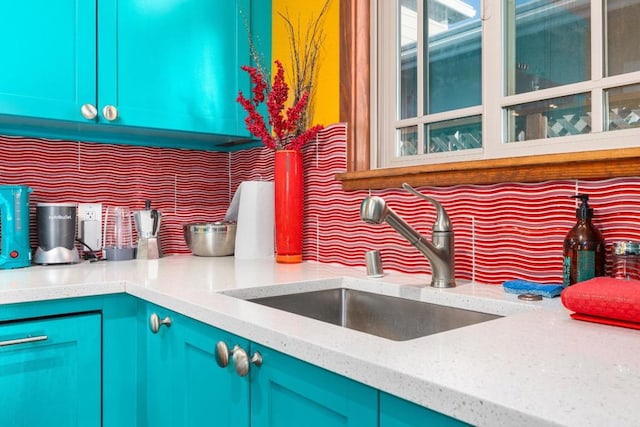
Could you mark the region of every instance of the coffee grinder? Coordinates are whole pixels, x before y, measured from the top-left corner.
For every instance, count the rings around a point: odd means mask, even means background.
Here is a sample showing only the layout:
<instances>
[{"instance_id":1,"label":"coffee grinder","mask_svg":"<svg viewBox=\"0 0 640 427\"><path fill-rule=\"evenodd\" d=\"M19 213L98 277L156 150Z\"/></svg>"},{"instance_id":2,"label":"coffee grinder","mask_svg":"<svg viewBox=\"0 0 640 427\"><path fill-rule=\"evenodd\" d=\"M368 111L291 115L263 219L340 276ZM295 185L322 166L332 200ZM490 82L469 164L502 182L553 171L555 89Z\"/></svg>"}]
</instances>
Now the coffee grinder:
<instances>
[{"instance_id":1,"label":"coffee grinder","mask_svg":"<svg viewBox=\"0 0 640 427\"><path fill-rule=\"evenodd\" d=\"M0 191L0 269L8 269L26 267L31 264L31 252L29 244L29 193L34 191L27 186L22 185L14 186L6 186L2 185Z\"/></svg>"},{"instance_id":2,"label":"coffee grinder","mask_svg":"<svg viewBox=\"0 0 640 427\"><path fill-rule=\"evenodd\" d=\"M79 254L75 244L77 205L70 203L37 203L36 208L37 232L39 245L34 255L34 263L39 264L61 264L76 263L80 261Z\"/></svg>"}]
</instances>

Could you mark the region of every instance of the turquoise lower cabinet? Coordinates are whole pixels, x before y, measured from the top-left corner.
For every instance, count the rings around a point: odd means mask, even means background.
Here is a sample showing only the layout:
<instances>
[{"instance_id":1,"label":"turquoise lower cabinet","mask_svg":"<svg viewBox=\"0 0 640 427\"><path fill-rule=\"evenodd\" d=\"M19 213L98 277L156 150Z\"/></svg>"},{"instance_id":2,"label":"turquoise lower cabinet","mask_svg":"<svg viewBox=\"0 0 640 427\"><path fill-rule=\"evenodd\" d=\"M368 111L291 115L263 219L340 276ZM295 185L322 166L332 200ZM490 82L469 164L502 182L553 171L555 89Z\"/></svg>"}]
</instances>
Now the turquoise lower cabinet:
<instances>
[{"instance_id":1,"label":"turquoise lower cabinet","mask_svg":"<svg viewBox=\"0 0 640 427\"><path fill-rule=\"evenodd\" d=\"M413 426L454 427L470 426L470 425L429 409L380 391L380 427L408 427Z\"/></svg>"},{"instance_id":2,"label":"turquoise lower cabinet","mask_svg":"<svg viewBox=\"0 0 640 427\"><path fill-rule=\"evenodd\" d=\"M145 345L140 362L140 387L143 388L141 421L142 425L159 427L175 425L176 400L180 399L180 395L175 393L174 380L175 369L178 364L176 348L178 341L176 335L176 329L172 324L175 317L174 313L161 307L150 304L142 304L141 309L139 326L140 330L140 336ZM148 323L151 316L157 316L162 321L155 332L151 331Z\"/></svg>"},{"instance_id":3,"label":"turquoise lower cabinet","mask_svg":"<svg viewBox=\"0 0 640 427\"><path fill-rule=\"evenodd\" d=\"M249 377L239 377L232 367L222 368L217 364L215 353L217 343L221 341L231 349L237 345L243 348L248 348L248 341L215 328L187 318L183 316L177 316L175 325L178 338L178 358L176 390L180 397L177 407L177 425L186 427L209 426L249 426Z\"/></svg>"},{"instance_id":4,"label":"turquoise lower cabinet","mask_svg":"<svg viewBox=\"0 0 640 427\"><path fill-rule=\"evenodd\" d=\"M349 379L260 345L251 344L251 353L260 352L263 362L261 367L251 366L251 427L301 426L316 427L351 426L355 427L378 426L378 391Z\"/></svg>"},{"instance_id":5,"label":"turquoise lower cabinet","mask_svg":"<svg viewBox=\"0 0 640 427\"><path fill-rule=\"evenodd\" d=\"M253 427L335 427L466 426L464 423L246 339L129 295L116 294L102 296L5 305L0 305L0 426L23 427L55 426L154 427L213 427L218 426Z\"/></svg>"},{"instance_id":6,"label":"turquoise lower cabinet","mask_svg":"<svg viewBox=\"0 0 640 427\"><path fill-rule=\"evenodd\" d=\"M145 355L142 339L142 320L138 317L139 310L143 303L136 298L129 295L120 294L101 297L99 299L102 310L102 348L103 352L102 367L103 374L102 378L103 386L102 405L103 427L131 427L144 425L138 421L140 410L139 387L139 362Z\"/></svg>"},{"instance_id":7,"label":"turquoise lower cabinet","mask_svg":"<svg viewBox=\"0 0 640 427\"><path fill-rule=\"evenodd\" d=\"M213 327L152 304L148 304L143 316L150 318L156 314L155 328L147 327L144 377L140 378L145 388L146 412L140 424L157 427L168 426L203 426L274 427L281 426L330 427L335 426L376 427L378 418L378 391L364 385ZM220 367L216 359L216 349L219 342L228 351L229 361L227 367ZM249 359L258 352L262 358L262 364L258 366ZM245 355L248 368L242 376L238 372Z\"/></svg>"},{"instance_id":8,"label":"turquoise lower cabinet","mask_svg":"<svg viewBox=\"0 0 640 427\"><path fill-rule=\"evenodd\" d=\"M238 376L230 365L225 370L216 363L215 355L216 345L221 340L231 348L236 345L247 348L248 341L161 307L149 304L146 310L147 320L156 314L159 322L156 333L150 326L146 328L147 353L144 372L146 389L146 413L141 424L157 427L168 426L194 427L199 426L249 426L249 380Z\"/></svg>"},{"instance_id":9,"label":"turquoise lower cabinet","mask_svg":"<svg viewBox=\"0 0 640 427\"><path fill-rule=\"evenodd\" d=\"M101 315L97 313L74 315L0 323L0 391L1 425L14 427L61 426L101 426Z\"/></svg>"},{"instance_id":10,"label":"turquoise lower cabinet","mask_svg":"<svg viewBox=\"0 0 640 427\"><path fill-rule=\"evenodd\" d=\"M0 346L0 426L89 426L118 427L143 426L140 408L143 396L140 391L138 366L145 354L138 324L140 308L145 306L141 300L125 294L108 295L0 305L0 338L5 344ZM34 339L30 342L10 344L21 338Z\"/></svg>"}]
</instances>

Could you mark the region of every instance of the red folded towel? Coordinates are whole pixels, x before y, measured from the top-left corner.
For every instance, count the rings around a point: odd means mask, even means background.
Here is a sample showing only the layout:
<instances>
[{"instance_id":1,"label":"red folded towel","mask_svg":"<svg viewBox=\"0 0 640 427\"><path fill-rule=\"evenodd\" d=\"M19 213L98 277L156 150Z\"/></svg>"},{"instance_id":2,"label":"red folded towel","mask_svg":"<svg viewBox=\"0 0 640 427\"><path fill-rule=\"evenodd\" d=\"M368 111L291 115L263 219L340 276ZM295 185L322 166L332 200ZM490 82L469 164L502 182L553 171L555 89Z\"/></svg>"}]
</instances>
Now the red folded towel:
<instances>
[{"instance_id":1,"label":"red folded towel","mask_svg":"<svg viewBox=\"0 0 640 427\"><path fill-rule=\"evenodd\" d=\"M568 287L562 291L561 300L564 306L575 313L572 317L576 319L640 329L640 281L619 279L607 277L597 277Z\"/></svg>"}]
</instances>

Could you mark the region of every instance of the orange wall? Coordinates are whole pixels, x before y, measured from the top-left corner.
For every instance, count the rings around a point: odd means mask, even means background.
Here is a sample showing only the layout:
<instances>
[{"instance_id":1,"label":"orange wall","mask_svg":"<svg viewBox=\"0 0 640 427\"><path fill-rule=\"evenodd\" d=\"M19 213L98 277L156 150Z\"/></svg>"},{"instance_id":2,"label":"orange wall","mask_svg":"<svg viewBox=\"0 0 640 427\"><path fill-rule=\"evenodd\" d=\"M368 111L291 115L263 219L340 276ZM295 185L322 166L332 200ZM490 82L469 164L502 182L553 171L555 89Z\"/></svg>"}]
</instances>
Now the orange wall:
<instances>
[{"instance_id":1,"label":"orange wall","mask_svg":"<svg viewBox=\"0 0 640 427\"><path fill-rule=\"evenodd\" d=\"M329 11L325 19L325 39L321 52L315 102L315 111L313 123L327 125L338 122L339 118L339 0L331 0ZM288 34L282 18L278 13L288 14L294 24L299 21L303 27L317 16L325 0L272 0L273 18L272 59L278 59L283 63L285 70L285 77L289 83L290 70L289 45Z\"/></svg>"}]
</instances>

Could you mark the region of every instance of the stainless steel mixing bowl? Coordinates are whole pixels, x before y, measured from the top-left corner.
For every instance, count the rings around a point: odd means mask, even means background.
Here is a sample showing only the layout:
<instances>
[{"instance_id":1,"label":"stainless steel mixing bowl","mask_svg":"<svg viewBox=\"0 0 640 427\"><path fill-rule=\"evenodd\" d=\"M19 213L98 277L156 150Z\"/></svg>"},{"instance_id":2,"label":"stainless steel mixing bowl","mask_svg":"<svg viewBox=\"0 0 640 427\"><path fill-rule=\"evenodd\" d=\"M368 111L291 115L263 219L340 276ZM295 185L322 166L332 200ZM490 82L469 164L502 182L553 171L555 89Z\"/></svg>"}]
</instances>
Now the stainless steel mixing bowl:
<instances>
[{"instance_id":1,"label":"stainless steel mixing bowl","mask_svg":"<svg viewBox=\"0 0 640 427\"><path fill-rule=\"evenodd\" d=\"M183 225L184 238L189 248L195 256L228 256L234 254L235 247L236 223L234 222L222 221L224 222L208 222L192 223Z\"/></svg>"}]
</instances>

